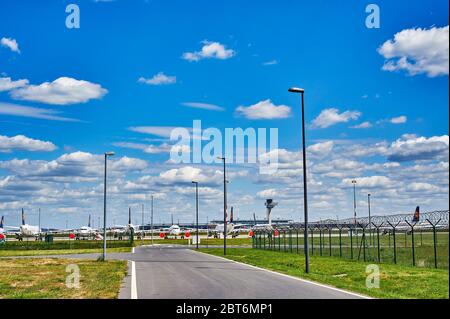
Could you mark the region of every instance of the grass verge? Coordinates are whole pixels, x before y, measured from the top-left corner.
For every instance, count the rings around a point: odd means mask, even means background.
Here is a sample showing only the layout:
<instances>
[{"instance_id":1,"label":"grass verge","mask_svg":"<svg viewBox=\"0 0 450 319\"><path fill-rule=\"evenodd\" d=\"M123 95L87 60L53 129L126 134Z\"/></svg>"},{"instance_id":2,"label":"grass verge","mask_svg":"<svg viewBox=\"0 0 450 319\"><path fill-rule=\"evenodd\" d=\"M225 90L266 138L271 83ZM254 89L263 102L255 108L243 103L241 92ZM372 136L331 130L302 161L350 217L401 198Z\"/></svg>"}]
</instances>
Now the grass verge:
<instances>
[{"instance_id":1,"label":"grass verge","mask_svg":"<svg viewBox=\"0 0 450 319\"><path fill-rule=\"evenodd\" d=\"M226 258L290 275L318 282L351 291L378 298L416 299L428 299L449 298L449 270L417 268L409 266L384 264L379 264L380 274L380 288L366 289L366 268L369 263L348 260L332 257L325 257L311 256L310 261L311 272L307 275L304 270L304 255L289 254L273 251L265 251L253 249L228 249ZM202 249L203 252L223 257L223 249Z\"/></svg>"},{"instance_id":2,"label":"grass verge","mask_svg":"<svg viewBox=\"0 0 450 319\"><path fill-rule=\"evenodd\" d=\"M50 299L113 298L117 298L121 283L127 271L127 265L126 261L113 261L99 262L91 260L59 259L49 258L39 258L35 259L0 259L0 298L5 299L41 299L46 298ZM66 285L66 277L72 273L66 271L66 267L71 264L78 265L80 272L80 284L79 288L68 288Z\"/></svg>"},{"instance_id":3,"label":"grass verge","mask_svg":"<svg viewBox=\"0 0 450 319\"><path fill-rule=\"evenodd\" d=\"M93 248L91 249L61 249L39 250L0 250L0 257L9 257L30 256L40 256L55 255L78 254L101 253L103 250L99 248ZM107 252L110 253L131 252L132 247L119 247L115 248L107 248Z\"/></svg>"}]
</instances>

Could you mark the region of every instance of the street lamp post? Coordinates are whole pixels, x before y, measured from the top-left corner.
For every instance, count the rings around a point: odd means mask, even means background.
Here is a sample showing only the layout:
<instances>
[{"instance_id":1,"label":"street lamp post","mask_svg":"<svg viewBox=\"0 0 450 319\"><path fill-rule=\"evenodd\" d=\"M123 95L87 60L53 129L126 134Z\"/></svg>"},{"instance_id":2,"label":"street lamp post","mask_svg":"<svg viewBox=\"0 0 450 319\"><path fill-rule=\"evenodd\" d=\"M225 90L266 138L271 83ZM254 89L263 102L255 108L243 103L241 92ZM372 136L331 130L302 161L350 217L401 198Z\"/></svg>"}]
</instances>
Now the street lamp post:
<instances>
[{"instance_id":1,"label":"street lamp post","mask_svg":"<svg viewBox=\"0 0 450 319\"><path fill-rule=\"evenodd\" d=\"M305 226L304 235L304 240L305 262L305 272L309 273L310 269L309 264L309 247L308 224L308 216L307 193L307 175L306 166L307 168L306 161L306 146L305 125L304 102L304 89L300 88L290 88L288 91L292 93L296 93L301 94L302 118L302 138L303 172L303 177L304 199L304 222Z\"/></svg>"},{"instance_id":2,"label":"street lamp post","mask_svg":"<svg viewBox=\"0 0 450 319\"><path fill-rule=\"evenodd\" d=\"M195 184L196 190L196 249L199 249L199 232L198 215L198 182L194 181L191 182L194 184Z\"/></svg>"},{"instance_id":3,"label":"street lamp post","mask_svg":"<svg viewBox=\"0 0 450 319\"><path fill-rule=\"evenodd\" d=\"M227 208L227 204L226 185L227 182L226 177L226 161L225 157L218 157L219 160L220 158L223 162L224 180L223 178L224 196L224 240L224 255L226 255L226 247L227 229L227 216L226 212Z\"/></svg>"},{"instance_id":4,"label":"street lamp post","mask_svg":"<svg viewBox=\"0 0 450 319\"><path fill-rule=\"evenodd\" d=\"M103 254L102 258L104 262L106 259L106 205L107 185L107 160L108 156L114 156L115 152L105 152L104 155L104 212L103 241Z\"/></svg>"},{"instance_id":5,"label":"street lamp post","mask_svg":"<svg viewBox=\"0 0 450 319\"><path fill-rule=\"evenodd\" d=\"M154 198L152 194L151 196L151 233L150 231L151 235L151 242L153 246L153 200Z\"/></svg>"},{"instance_id":6,"label":"street lamp post","mask_svg":"<svg viewBox=\"0 0 450 319\"><path fill-rule=\"evenodd\" d=\"M356 234L356 237L357 245L359 244L358 237L357 224L357 220L356 203L356 186L357 182L356 180L352 180L353 188L354 192L354 226Z\"/></svg>"}]
</instances>

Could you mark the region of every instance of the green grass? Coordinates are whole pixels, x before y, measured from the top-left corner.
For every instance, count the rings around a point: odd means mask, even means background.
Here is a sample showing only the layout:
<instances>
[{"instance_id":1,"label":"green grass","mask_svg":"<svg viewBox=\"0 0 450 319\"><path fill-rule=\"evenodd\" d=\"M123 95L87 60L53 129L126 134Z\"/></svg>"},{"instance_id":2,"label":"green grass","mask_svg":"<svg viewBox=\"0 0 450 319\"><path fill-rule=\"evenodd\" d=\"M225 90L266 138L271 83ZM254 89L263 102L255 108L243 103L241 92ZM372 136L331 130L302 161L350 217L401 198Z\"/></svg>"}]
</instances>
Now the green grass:
<instances>
[{"instance_id":1,"label":"green grass","mask_svg":"<svg viewBox=\"0 0 450 319\"><path fill-rule=\"evenodd\" d=\"M42 249L34 250L0 250L0 257L7 257L28 256L40 256L55 255L76 254L80 254L101 253L103 250L100 248L95 248L91 249L54 249L46 250ZM107 248L107 252L110 253L131 252L131 247L118 247L116 248Z\"/></svg>"},{"instance_id":2,"label":"green grass","mask_svg":"<svg viewBox=\"0 0 450 319\"><path fill-rule=\"evenodd\" d=\"M8 241L0 245L0 252L10 250L25 250L55 250L88 249L101 249L103 246L103 241L87 240L73 240L55 241L52 243L47 243L42 241L28 240L22 241ZM132 247L133 245L127 240L117 241L119 240L107 240L107 248Z\"/></svg>"},{"instance_id":3,"label":"green grass","mask_svg":"<svg viewBox=\"0 0 450 319\"><path fill-rule=\"evenodd\" d=\"M311 270L309 274L304 273L304 255L288 254L281 252L250 249L228 249L226 258L264 268L330 285L339 288L378 298L413 298L424 299L449 298L449 270L420 268L408 266L387 264L380 264L380 288L366 289L366 267L369 263L348 260L343 258L311 256L310 264ZM223 257L223 249L202 249L203 252Z\"/></svg>"},{"instance_id":4,"label":"green grass","mask_svg":"<svg viewBox=\"0 0 450 319\"><path fill-rule=\"evenodd\" d=\"M0 299L15 299L19 298L34 299L39 299L48 298L52 299L109 298L117 298L120 288L121 283L127 271L127 265L126 261L113 261L99 262L91 260L57 259L49 258L40 258L36 259L0 259ZM66 278L70 273L65 271L68 264L76 264L80 270L80 289L66 287Z\"/></svg>"}]
</instances>

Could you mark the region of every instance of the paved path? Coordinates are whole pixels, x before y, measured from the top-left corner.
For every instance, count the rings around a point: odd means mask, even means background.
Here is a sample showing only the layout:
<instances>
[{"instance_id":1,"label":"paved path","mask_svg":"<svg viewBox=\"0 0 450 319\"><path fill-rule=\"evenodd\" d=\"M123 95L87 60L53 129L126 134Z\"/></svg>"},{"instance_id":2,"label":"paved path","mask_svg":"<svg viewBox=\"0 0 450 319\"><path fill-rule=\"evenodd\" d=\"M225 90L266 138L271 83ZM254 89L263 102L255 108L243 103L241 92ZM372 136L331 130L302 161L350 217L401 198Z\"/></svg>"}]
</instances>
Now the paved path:
<instances>
[{"instance_id":1,"label":"paved path","mask_svg":"<svg viewBox=\"0 0 450 319\"><path fill-rule=\"evenodd\" d=\"M128 256L130 271L122 287L119 298L132 298L147 299L152 298L175 299L268 299L288 298L299 299L357 298L361 296L329 287L297 279L217 257L182 248L174 249L147 247L137 247L134 254Z\"/></svg>"}]
</instances>

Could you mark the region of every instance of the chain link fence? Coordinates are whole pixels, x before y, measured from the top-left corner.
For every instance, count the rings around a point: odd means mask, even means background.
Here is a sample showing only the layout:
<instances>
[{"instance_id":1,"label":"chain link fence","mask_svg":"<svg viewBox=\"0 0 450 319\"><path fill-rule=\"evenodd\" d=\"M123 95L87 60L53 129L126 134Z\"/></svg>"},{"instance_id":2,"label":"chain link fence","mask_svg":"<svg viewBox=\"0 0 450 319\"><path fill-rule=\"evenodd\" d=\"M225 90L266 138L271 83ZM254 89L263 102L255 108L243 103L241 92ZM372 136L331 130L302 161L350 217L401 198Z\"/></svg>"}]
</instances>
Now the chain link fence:
<instances>
[{"instance_id":1,"label":"chain link fence","mask_svg":"<svg viewBox=\"0 0 450 319\"><path fill-rule=\"evenodd\" d=\"M401 214L385 216L363 217L365 218L337 220L327 220L309 223L308 227L309 235L309 248L311 256L328 256L380 263L391 263L424 267L448 269L449 261L449 210L422 213L417 221L409 214ZM295 223L285 226L254 230L252 240L253 248L300 254L304 254L304 231L305 227L303 223Z\"/></svg>"}]
</instances>

